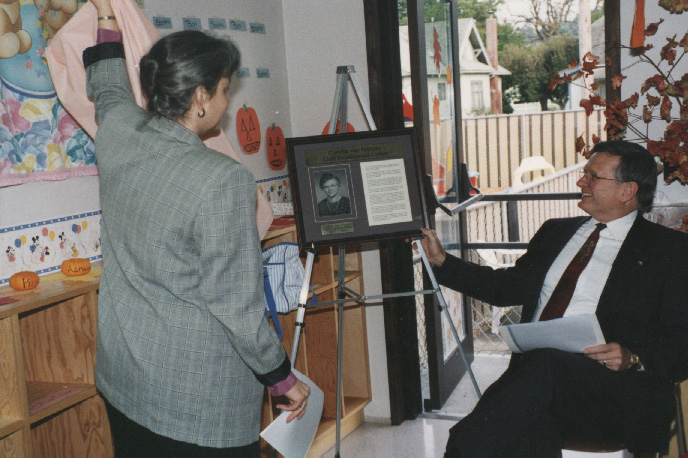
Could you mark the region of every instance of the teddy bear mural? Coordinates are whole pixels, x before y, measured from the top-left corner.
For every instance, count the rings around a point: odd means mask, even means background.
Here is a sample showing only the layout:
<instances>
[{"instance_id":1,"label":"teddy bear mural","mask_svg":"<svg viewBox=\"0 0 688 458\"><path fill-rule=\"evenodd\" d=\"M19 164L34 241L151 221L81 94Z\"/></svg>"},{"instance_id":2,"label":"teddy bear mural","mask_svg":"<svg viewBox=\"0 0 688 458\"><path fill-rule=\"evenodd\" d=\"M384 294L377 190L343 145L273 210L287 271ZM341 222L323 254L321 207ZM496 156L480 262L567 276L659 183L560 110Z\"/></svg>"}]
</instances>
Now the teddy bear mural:
<instances>
[{"instance_id":1,"label":"teddy bear mural","mask_svg":"<svg viewBox=\"0 0 688 458\"><path fill-rule=\"evenodd\" d=\"M19 54L25 53L31 48L32 40L28 32L22 28L22 21L20 11L20 0L0 0L0 58L7 59Z\"/></svg>"},{"instance_id":2,"label":"teddy bear mural","mask_svg":"<svg viewBox=\"0 0 688 458\"><path fill-rule=\"evenodd\" d=\"M74 15L85 0L0 0L0 119L0 187L20 184L41 179L58 179L97 174L93 142L88 136L64 109L57 98L45 56L45 50L50 40Z\"/></svg>"},{"instance_id":3,"label":"teddy bear mural","mask_svg":"<svg viewBox=\"0 0 688 458\"><path fill-rule=\"evenodd\" d=\"M34 0L34 4L42 13L43 20L42 23L44 35L47 40L50 40L55 34L74 14L77 10L79 5L77 0Z\"/></svg>"}]
</instances>

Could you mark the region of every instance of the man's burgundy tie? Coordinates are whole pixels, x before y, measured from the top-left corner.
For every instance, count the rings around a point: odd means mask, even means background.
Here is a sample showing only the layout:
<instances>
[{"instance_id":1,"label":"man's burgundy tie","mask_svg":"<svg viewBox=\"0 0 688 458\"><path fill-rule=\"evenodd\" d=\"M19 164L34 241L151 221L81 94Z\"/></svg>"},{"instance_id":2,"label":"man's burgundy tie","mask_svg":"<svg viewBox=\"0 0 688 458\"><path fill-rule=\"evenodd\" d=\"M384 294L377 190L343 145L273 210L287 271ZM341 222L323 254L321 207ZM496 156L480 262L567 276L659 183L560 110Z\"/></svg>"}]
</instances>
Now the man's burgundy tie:
<instances>
[{"instance_id":1,"label":"man's burgundy tie","mask_svg":"<svg viewBox=\"0 0 688 458\"><path fill-rule=\"evenodd\" d=\"M591 234L565 270L553 292L540 317L539 321L545 321L562 317L568 306L573 295L578 280L581 273L585 268L589 262L595 249L600 233L607 226L603 223L598 223L596 228Z\"/></svg>"}]
</instances>

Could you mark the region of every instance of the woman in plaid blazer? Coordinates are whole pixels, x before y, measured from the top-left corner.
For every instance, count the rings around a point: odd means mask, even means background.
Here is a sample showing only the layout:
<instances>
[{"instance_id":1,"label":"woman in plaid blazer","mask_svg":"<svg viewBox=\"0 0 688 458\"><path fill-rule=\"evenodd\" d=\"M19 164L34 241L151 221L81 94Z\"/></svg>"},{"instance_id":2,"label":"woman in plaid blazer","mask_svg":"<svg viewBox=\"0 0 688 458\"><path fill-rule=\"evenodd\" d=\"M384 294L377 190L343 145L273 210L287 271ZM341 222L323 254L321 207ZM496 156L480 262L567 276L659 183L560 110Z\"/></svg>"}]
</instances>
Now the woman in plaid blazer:
<instances>
[{"instance_id":1,"label":"woman in plaid blazer","mask_svg":"<svg viewBox=\"0 0 688 458\"><path fill-rule=\"evenodd\" d=\"M255 181L250 171L238 162L205 146L200 138L212 133L228 107L230 78L239 65L239 52L231 42L193 31L176 32L158 41L140 62L141 82L147 102L147 111L135 105L126 73L121 35L109 0L93 0L99 15L98 45L85 50L83 58L88 78L87 90L96 107L96 156L99 164L102 219L103 272L100 289L96 384L106 399L117 456L259 456L258 438L263 387L267 385L274 396L285 394L290 402L279 407L293 412L290 418L302 418L309 389L292 374L290 362L265 315L260 243L255 220Z\"/></svg>"}]
</instances>

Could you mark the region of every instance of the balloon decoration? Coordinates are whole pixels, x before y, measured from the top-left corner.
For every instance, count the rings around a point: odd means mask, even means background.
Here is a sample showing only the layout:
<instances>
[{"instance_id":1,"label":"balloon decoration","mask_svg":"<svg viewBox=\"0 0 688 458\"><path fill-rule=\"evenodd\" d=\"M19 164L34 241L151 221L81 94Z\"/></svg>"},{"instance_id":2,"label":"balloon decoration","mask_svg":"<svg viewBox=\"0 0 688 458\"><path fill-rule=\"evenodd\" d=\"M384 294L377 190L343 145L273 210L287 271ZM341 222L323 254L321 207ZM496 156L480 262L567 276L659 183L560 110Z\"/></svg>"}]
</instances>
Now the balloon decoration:
<instances>
[{"instance_id":1,"label":"balloon decoration","mask_svg":"<svg viewBox=\"0 0 688 458\"><path fill-rule=\"evenodd\" d=\"M245 105L238 110L236 118L237 128L237 134L241 147L246 154L253 154L259 151L261 142L261 134L259 121L256 113L254 109Z\"/></svg>"},{"instance_id":2,"label":"balloon decoration","mask_svg":"<svg viewBox=\"0 0 688 458\"><path fill-rule=\"evenodd\" d=\"M330 127L330 122L327 122L322 132L322 135L326 135L329 133ZM337 120L337 126L336 124L335 134L340 134L341 132L341 120ZM346 128L347 133L354 132L355 130L353 126L349 123L347 121Z\"/></svg>"},{"instance_id":3,"label":"balloon decoration","mask_svg":"<svg viewBox=\"0 0 688 458\"><path fill-rule=\"evenodd\" d=\"M286 164L286 147L284 135L282 129L274 124L272 126L268 127L266 135L267 149L267 158L269 165L272 170L280 170L284 168Z\"/></svg>"}]
</instances>

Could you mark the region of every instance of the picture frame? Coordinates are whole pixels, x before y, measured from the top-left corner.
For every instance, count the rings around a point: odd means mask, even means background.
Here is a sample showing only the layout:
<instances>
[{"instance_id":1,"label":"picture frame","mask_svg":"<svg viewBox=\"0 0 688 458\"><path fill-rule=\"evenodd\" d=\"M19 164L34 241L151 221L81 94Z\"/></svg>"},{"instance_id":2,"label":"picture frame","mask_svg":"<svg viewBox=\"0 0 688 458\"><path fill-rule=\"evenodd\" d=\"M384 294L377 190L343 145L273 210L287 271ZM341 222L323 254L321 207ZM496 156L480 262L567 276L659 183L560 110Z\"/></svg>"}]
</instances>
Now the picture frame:
<instances>
[{"instance_id":1,"label":"picture frame","mask_svg":"<svg viewBox=\"0 0 688 458\"><path fill-rule=\"evenodd\" d=\"M289 173L293 191L298 241L301 249L395 238L420 236L422 227L429 226L416 137L414 128L389 131L357 132L286 139Z\"/></svg>"}]
</instances>

